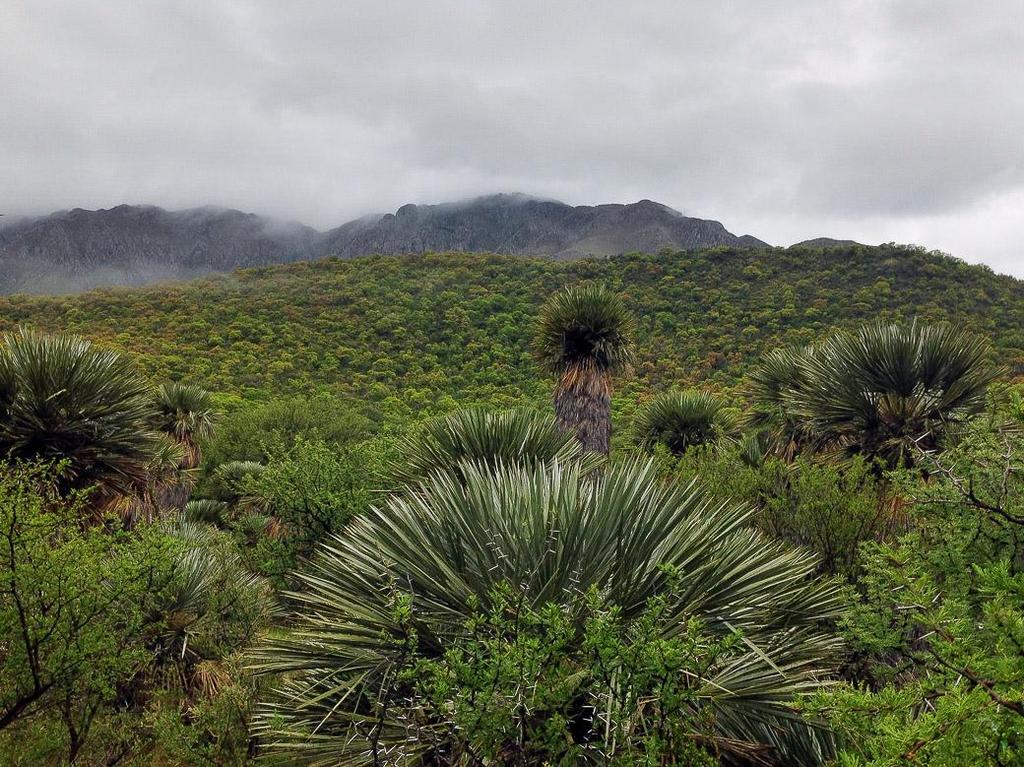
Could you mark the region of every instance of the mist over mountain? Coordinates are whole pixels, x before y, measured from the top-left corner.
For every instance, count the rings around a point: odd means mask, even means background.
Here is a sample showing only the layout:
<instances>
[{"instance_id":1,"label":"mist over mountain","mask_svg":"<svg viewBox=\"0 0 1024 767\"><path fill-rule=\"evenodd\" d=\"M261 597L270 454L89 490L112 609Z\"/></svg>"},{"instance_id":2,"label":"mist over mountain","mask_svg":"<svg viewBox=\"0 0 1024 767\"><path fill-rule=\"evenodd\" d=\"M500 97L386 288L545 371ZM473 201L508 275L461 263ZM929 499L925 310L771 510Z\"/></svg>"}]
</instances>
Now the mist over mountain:
<instances>
[{"instance_id":1,"label":"mist over mountain","mask_svg":"<svg viewBox=\"0 0 1024 767\"><path fill-rule=\"evenodd\" d=\"M75 292L103 285L134 285L169 279L185 278L242 267L278 263L314 257L318 233L309 227L228 209L201 208L172 212L157 207L123 205L104 210L73 209L34 219L21 218L0 227L0 292L58 293Z\"/></svg>"},{"instance_id":2,"label":"mist over mountain","mask_svg":"<svg viewBox=\"0 0 1024 767\"><path fill-rule=\"evenodd\" d=\"M578 206L512 194L499 194L461 202L432 205L404 205L394 213L362 217L325 232L294 222L284 222L236 210L210 207L171 212L158 207L125 205L103 210L72 209L37 218L20 218L0 224L0 293L71 293L103 285L134 285L169 279L179 279L247 267L334 256L345 258L374 254L393 255L451 251L488 252L570 259L590 256L605 257L632 251L655 252L661 248L692 249L722 245L738 247L767 247L767 243L749 235L735 236L717 221L689 217L656 202Z\"/></svg>"}]
</instances>

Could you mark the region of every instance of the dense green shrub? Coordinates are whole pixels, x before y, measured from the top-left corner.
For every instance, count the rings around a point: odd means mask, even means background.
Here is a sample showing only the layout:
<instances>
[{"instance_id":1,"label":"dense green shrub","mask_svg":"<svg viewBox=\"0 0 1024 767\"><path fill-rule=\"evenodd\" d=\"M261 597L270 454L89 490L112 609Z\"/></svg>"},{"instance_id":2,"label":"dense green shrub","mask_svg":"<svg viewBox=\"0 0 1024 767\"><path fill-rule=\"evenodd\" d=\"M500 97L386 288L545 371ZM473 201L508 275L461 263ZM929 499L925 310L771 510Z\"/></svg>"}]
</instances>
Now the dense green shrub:
<instances>
[{"instance_id":1,"label":"dense green shrub","mask_svg":"<svg viewBox=\"0 0 1024 767\"><path fill-rule=\"evenodd\" d=\"M916 527L895 543L870 545L862 556L866 573L846 627L856 663L850 670L857 681L817 700L813 711L829 718L846 742L843 764L876 766L916 763L947 767L958 765L1003 765L1024 763L1024 447L1019 434L980 425L952 451L920 457L931 477L925 484L912 472L898 478Z\"/></svg>"},{"instance_id":2,"label":"dense green shrub","mask_svg":"<svg viewBox=\"0 0 1024 767\"><path fill-rule=\"evenodd\" d=\"M150 658L147 636L174 571L174 547L155 527L137 532L110 532L101 525L81 525L81 501L59 495L54 482L66 474L59 468L0 468L0 582L0 751L5 761L26 764L28 759L58 763L63 758L72 759L91 746L93 727L102 730L112 725L122 694Z\"/></svg>"},{"instance_id":3,"label":"dense green shrub","mask_svg":"<svg viewBox=\"0 0 1024 767\"><path fill-rule=\"evenodd\" d=\"M261 531L255 537L256 549L245 547L247 560L253 569L270 576L279 582L321 541L340 531L348 520L366 510L375 492L382 484L384 455L380 444L374 441L342 447L317 440L311 442L299 436L290 446L270 449L264 469L243 479L243 495L237 504L243 507L236 529L242 542L255 531L253 526L257 525Z\"/></svg>"},{"instance_id":4,"label":"dense green shrub","mask_svg":"<svg viewBox=\"0 0 1024 767\"><path fill-rule=\"evenodd\" d=\"M755 510L754 523L773 539L784 540L811 550L819 557L819 567L826 572L856 576L859 545L863 542L882 538L895 524L894 509L900 505L876 478L874 465L860 457L838 464L803 456L789 462L770 456L759 461L751 461L746 446L742 443L694 450L679 459L667 452L657 455L662 474L698 480L717 498L740 500Z\"/></svg>"},{"instance_id":5,"label":"dense green shrub","mask_svg":"<svg viewBox=\"0 0 1024 767\"><path fill-rule=\"evenodd\" d=\"M206 465L208 473L220 465L232 461L264 462L270 452L289 448L299 438L322 441L333 446L342 446L367 438L373 429L373 421L358 409L336 398L320 396L276 399L264 404L243 407L225 416L206 446Z\"/></svg>"}]
</instances>

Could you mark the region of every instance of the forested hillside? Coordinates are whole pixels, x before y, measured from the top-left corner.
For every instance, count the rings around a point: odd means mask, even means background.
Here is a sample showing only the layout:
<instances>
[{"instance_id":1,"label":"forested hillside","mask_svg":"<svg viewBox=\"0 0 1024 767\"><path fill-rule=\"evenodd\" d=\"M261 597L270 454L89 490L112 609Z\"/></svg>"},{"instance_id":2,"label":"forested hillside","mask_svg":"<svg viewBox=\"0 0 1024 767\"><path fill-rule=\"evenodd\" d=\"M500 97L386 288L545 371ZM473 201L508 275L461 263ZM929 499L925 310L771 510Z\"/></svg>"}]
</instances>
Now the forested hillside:
<instances>
[{"instance_id":1,"label":"forested hillside","mask_svg":"<svg viewBox=\"0 0 1024 767\"><path fill-rule=\"evenodd\" d=\"M355 398L399 416L475 403L504 403L547 396L528 354L537 308L558 286L592 280L617 291L638 320L635 374L624 385L623 407L642 392L706 380L721 388L733 386L763 352L781 345L811 343L833 326L854 327L870 319L955 320L990 337L1012 376L1024 371L1024 282L913 247L853 247L752 250L724 248L568 262L513 257L454 254L319 261L245 270L226 276L142 288L100 290L73 297L6 297L0 300L0 330L24 324L44 330L74 332L129 353L153 380L187 380L224 395L256 400L321 389Z\"/></svg>"}]
</instances>

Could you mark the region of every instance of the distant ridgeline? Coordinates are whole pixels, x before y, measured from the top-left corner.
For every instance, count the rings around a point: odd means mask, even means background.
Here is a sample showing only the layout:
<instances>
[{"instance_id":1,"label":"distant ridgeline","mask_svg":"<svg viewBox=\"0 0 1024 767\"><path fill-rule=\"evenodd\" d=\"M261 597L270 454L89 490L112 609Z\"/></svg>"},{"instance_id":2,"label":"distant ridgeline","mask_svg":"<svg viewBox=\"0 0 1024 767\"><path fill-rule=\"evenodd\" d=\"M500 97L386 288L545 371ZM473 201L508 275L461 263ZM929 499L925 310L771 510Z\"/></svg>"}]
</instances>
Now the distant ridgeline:
<instances>
[{"instance_id":1,"label":"distant ridgeline","mask_svg":"<svg viewBox=\"0 0 1024 767\"><path fill-rule=\"evenodd\" d=\"M704 380L717 387L733 387L763 352L783 344L805 344L820 338L834 326L851 327L878 317L957 321L989 336L1013 376L1024 375L1024 282L916 248L850 246L758 250L738 247L572 261L460 254L325 260L259 268L182 283L100 290L69 297L0 296L0 330L22 323L49 331L72 331L129 353L154 380L177 379L236 397L259 400L290 393L324 391L359 399L374 408L398 415L450 409L456 404L543 401L550 390L531 362L529 347L538 307L559 286L593 279L621 293L637 320L637 357L633 374L615 400L620 418L638 394Z\"/></svg>"},{"instance_id":2,"label":"distant ridgeline","mask_svg":"<svg viewBox=\"0 0 1024 767\"><path fill-rule=\"evenodd\" d=\"M518 195L493 195L463 202L424 206L404 205L395 213L363 217L322 233L295 222L282 222L235 210L208 208L171 212L152 206L120 206L107 210L70 210L35 219L0 220L0 293L70 293L107 285L136 285L171 279L183 279L245 267L283 263L332 256L346 258L378 254L389 255L458 251L541 256L563 259L610 256L632 251L655 252L662 248L691 249L715 246L767 247L755 237L732 235L720 222L688 217L663 205L646 200L630 205L575 206Z\"/></svg>"}]
</instances>

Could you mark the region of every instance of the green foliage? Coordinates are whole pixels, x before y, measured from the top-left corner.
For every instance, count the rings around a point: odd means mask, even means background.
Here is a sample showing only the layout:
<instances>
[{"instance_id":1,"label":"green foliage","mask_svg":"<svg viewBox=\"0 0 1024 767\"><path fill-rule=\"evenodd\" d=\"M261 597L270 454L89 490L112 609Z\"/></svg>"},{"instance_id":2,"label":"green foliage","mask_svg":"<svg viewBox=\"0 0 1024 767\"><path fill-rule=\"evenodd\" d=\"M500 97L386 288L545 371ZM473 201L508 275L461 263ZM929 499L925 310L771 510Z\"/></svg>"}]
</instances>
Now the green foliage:
<instances>
[{"instance_id":1,"label":"green foliage","mask_svg":"<svg viewBox=\"0 0 1024 767\"><path fill-rule=\"evenodd\" d=\"M256 692L255 680L239 673L241 654L274 617L275 601L267 583L244 570L230 536L204 524L176 519L125 531L111 518L83 526L78 500L58 494L49 469L9 466L0 471L0 541L6 554L0 560L0 753L0 760L10 764L155 764L189 746L180 763L244 764L251 754L247 722Z\"/></svg>"},{"instance_id":2,"label":"green foliage","mask_svg":"<svg viewBox=\"0 0 1024 767\"><path fill-rule=\"evenodd\" d=\"M720 639L742 632L744 646L701 687L704 704L713 711L716 737L775 747L795 763L815 763L828 742L793 716L792 701L818 687L837 644L825 625L841 611L836 584L812 578L816 563L812 556L770 541L746 527L751 513L731 504L715 504L697 487L660 483L651 464L611 466L600 478L584 474L579 466L490 468L465 465L461 478L436 473L408 495L391 496L383 508L373 508L322 547L319 556L297 577L304 588L295 594L296 628L266 645L259 654L262 670L280 673L279 696L264 707L259 727L274 750L291 763L372 763L367 753L367 706L383 718L374 737L390 748L405 740L404 725L378 697L398 672L409 632L394 610L396 594L408 594L417 647L427 658L443 655L451 632L458 632L478 609L489 612L495 588L514 583L521 605L540 610L552 603L570 607L577 631L585 624L576 594L597 588L607 608L628 624L640 619L652 599L670 599L663 612L664 638L685 640L691 619L698 619L709 634Z\"/></svg>"},{"instance_id":3,"label":"green foliage","mask_svg":"<svg viewBox=\"0 0 1024 767\"><path fill-rule=\"evenodd\" d=\"M192 469L200 464L199 443L210 438L217 415L212 395L197 385L171 382L162 384L157 388L155 398L157 416L154 423L159 430L172 437L179 443L185 447L187 466Z\"/></svg>"},{"instance_id":4,"label":"green foliage","mask_svg":"<svg viewBox=\"0 0 1024 767\"><path fill-rule=\"evenodd\" d=\"M978 427L950 452L922 456L922 464L931 474L926 485L908 472L900 480L913 504L909 511L918 526L896 543L870 545L863 557L866 574L861 583L863 594L848 620L848 633L857 654L853 671L872 686L851 685L819 698L811 710L828 718L848 742L842 764L883 766L916 763L940 766L1018 764L1024 759L1024 513L1024 455L1018 434Z\"/></svg>"},{"instance_id":5,"label":"green foliage","mask_svg":"<svg viewBox=\"0 0 1024 767\"><path fill-rule=\"evenodd\" d=\"M205 488L214 500L233 505L237 505L246 497L251 480L266 471L266 465L256 461L230 461L216 466Z\"/></svg>"},{"instance_id":6,"label":"green foliage","mask_svg":"<svg viewBox=\"0 0 1024 767\"><path fill-rule=\"evenodd\" d=\"M715 766L720 753L744 757L750 753L742 744L716 738L712 710L706 705L707 685L745 650L740 636L714 637L694 619L677 631L665 617L677 595L670 593L649 600L645 610L632 621L623 621L620 609L607 607L595 588L575 599L579 604L524 605L518 589L501 583L489 600L489 610L475 609L440 657L425 655L416 647L415 614L398 615L408 631L408 650L387 701L399 710L406 730L416 746L408 751L445 754L450 763L557 764L662 765ZM398 599L397 610L408 610L412 601Z\"/></svg>"},{"instance_id":7,"label":"green foliage","mask_svg":"<svg viewBox=\"0 0 1024 767\"><path fill-rule=\"evenodd\" d=\"M148 465L160 451L160 442L150 424L155 416L147 386L124 355L95 348L89 341L70 335L49 336L26 330L0 338L0 454L15 460L57 462L62 472L61 485L65 493L97 486L106 494L128 494L146 484Z\"/></svg>"},{"instance_id":8,"label":"green foliage","mask_svg":"<svg viewBox=\"0 0 1024 767\"><path fill-rule=\"evenodd\" d=\"M367 508L375 491L382 483L384 457L378 444L370 442L340 448L322 441L308 441L300 436L292 445L271 451L266 466L256 473L247 473L241 481L243 493L238 502L248 514L235 527L251 567L256 571L272 577L278 582L308 554L316 543L339 531L347 521ZM271 519L274 533L270 537L265 534Z\"/></svg>"},{"instance_id":9,"label":"green foliage","mask_svg":"<svg viewBox=\"0 0 1024 767\"><path fill-rule=\"evenodd\" d=\"M240 556L228 535L207 524L179 518L163 524L167 534L177 545L173 577L156 605L161 617L160 631L149 641L154 653L154 668L159 671L173 670L175 681L185 680L186 685L203 684L196 676L204 662L218 661L237 649L248 645L274 614L275 602L268 583L243 568Z\"/></svg>"},{"instance_id":10,"label":"green foliage","mask_svg":"<svg viewBox=\"0 0 1024 767\"><path fill-rule=\"evenodd\" d=\"M1024 367L1024 282L919 249L887 245L878 247L775 250L720 249L563 262L517 257L444 254L407 258L379 257L291 264L183 283L133 289L101 290L70 297L0 296L0 329L13 329L20 323L52 332L75 332L129 355L151 380L188 380L237 404L321 392L378 408L389 419L413 420L467 406L547 405L550 388L538 378L530 349L540 305L560 287L587 282L601 284L617 294L635 322L634 378L621 384L615 414L620 429L627 424L630 404L640 393L708 383L731 387L768 351L784 346L810 344L837 326L850 329L876 317L889 321L919 317L922 322L950 321L992 338L997 355L1019 376ZM875 289L880 276L890 284L888 293ZM745 272L755 264L758 276Z\"/></svg>"},{"instance_id":11,"label":"green foliage","mask_svg":"<svg viewBox=\"0 0 1024 767\"><path fill-rule=\"evenodd\" d=\"M0 369L0 441L17 456L59 461L65 479L7 465L0 475L0 518L10 554L0 566L0 698L9 711L34 684L33 665L56 680L0 727L0 762L245 765L265 745L286 763L339 758L365 764L368 743L397 750L413 730L420 748L450 760L705 764L741 761L763 744L779 762L818 764L835 744L818 725L826 719L843 739L838 765L1021 763L1024 531L1019 434L974 420L996 359L1024 374L1024 283L923 250L891 246L759 251L720 249L569 262L454 254L292 264L182 284L54 298L0 297L0 327L82 333L120 356L71 338L47 339L26 331L5 341ZM654 445L655 465L600 467L544 416L479 410L550 402L531 350L539 317L542 331L533 352L557 376L594 367L576 403L606 426L609 407L619 430L641 419L646 393L695 386L726 393L768 351L752 382L755 428L740 443ZM829 623L845 612L847 686L829 687L838 640ZM267 582L296 588L291 621L277 619ZM267 630L274 636L257 657L267 676L253 678L246 666L247 646ZM202 497L192 502L181 471L202 458ZM636 374L611 404L607 375L629 363ZM79 489L96 484L106 491L84 516ZM848 592L814 578L822 568L853 580ZM189 381L153 393L126 360L152 380ZM105 501L123 492L125 531ZM815 693L807 724L794 718L794 708ZM881 476L872 459L914 469ZM1021 421L1020 393L1010 390L1008 412ZM229 415L209 434L214 401ZM258 699L261 743L248 731ZM31 616L25 644L18 611ZM408 427L461 407L470 411Z\"/></svg>"},{"instance_id":12,"label":"green foliage","mask_svg":"<svg viewBox=\"0 0 1024 767\"><path fill-rule=\"evenodd\" d=\"M754 510L753 523L772 539L786 541L813 551L819 559L819 568L824 572L842 574L850 578L857 577L859 544L883 538L894 526L894 500L886 492L885 485L877 480L873 464L858 456L837 465L801 455L789 463L773 456L751 461L750 446L740 443L693 449L680 458L666 454L659 456L662 474L700 481L714 497L743 503Z\"/></svg>"},{"instance_id":13,"label":"green foliage","mask_svg":"<svg viewBox=\"0 0 1024 767\"><path fill-rule=\"evenodd\" d=\"M822 569L829 572L855 576L859 547L862 542L880 539L892 528L891 505L875 476L873 465L859 456L844 465L821 463L802 456L789 466L778 460L770 460L758 472L757 492L760 498L758 523L770 536L808 547L820 556Z\"/></svg>"},{"instance_id":14,"label":"green foliage","mask_svg":"<svg viewBox=\"0 0 1024 767\"><path fill-rule=\"evenodd\" d=\"M704 390L683 390L666 392L658 395L642 408L634 426L634 440L638 446L649 449L658 444L663 444L675 455L682 455L688 448L714 442L728 430L730 423L724 411L724 404L711 392Z\"/></svg>"},{"instance_id":15,"label":"green foliage","mask_svg":"<svg viewBox=\"0 0 1024 767\"><path fill-rule=\"evenodd\" d=\"M370 436L373 425L369 419L356 409L334 398L319 396L276 399L264 404L239 409L225 417L206 446L206 465L210 471L227 462L236 461L265 462L271 452L289 448L297 439L318 440L334 446L343 446Z\"/></svg>"},{"instance_id":16,"label":"green foliage","mask_svg":"<svg viewBox=\"0 0 1024 767\"><path fill-rule=\"evenodd\" d=\"M146 637L150 617L173 574L173 547L154 529L133 533L107 531L103 526L82 526L79 501L58 496L49 471L17 467L0 470L0 542L5 553L0 562L0 709L0 754L34 754L42 761L75 756L88 742L91 728L109 708L115 707L123 690L149 658Z\"/></svg>"}]
</instances>

